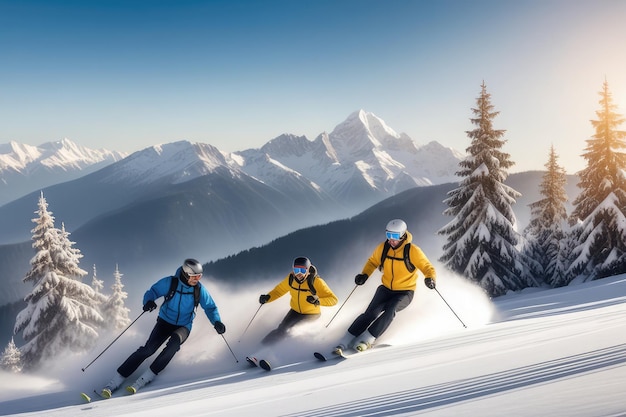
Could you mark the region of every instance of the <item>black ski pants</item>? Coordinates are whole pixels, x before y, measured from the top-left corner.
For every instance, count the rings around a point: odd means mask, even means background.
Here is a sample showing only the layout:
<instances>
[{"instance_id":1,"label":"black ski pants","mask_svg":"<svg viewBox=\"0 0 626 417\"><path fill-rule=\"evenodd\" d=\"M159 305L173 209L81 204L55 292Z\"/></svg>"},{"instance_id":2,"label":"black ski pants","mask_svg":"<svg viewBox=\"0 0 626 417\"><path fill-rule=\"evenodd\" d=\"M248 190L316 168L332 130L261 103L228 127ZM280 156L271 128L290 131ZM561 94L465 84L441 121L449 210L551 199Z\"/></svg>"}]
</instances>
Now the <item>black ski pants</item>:
<instances>
[{"instance_id":1,"label":"black ski pants","mask_svg":"<svg viewBox=\"0 0 626 417\"><path fill-rule=\"evenodd\" d=\"M129 376L148 358L153 355L164 342L169 338L167 345L155 359L150 366L151 371L155 374L159 374L168 364L188 337L191 332L185 327L171 324L159 317L146 343L129 356L121 366L116 371L125 378Z\"/></svg>"},{"instance_id":2,"label":"black ski pants","mask_svg":"<svg viewBox=\"0 0 626 417\"><path fill-rule=\"evenodd\" d=\"M395 291L391 290L381 284L377 289L373 298L367 308L365 312L358 316L347 331L354 336L357 336L368 330L371 335L377 338L381 336L387 329L395 317L396 313L406 308L412 301L414 294L413 290Z\"/></svg>"},{"instance_id":3,"label":"black ski pants","mask_svg":"<svg viewBox=\"0 0 626 417\"><path fill-rule=\"evenodd\" d=\"M277 342L284 338L289 330L297 324L304 321L309 321L318 319L322 314L303 314L299 313L292 309L290 309L277 328L273 330L262 339L262 344L272 344Z\"/></svg>"}]
</instances>

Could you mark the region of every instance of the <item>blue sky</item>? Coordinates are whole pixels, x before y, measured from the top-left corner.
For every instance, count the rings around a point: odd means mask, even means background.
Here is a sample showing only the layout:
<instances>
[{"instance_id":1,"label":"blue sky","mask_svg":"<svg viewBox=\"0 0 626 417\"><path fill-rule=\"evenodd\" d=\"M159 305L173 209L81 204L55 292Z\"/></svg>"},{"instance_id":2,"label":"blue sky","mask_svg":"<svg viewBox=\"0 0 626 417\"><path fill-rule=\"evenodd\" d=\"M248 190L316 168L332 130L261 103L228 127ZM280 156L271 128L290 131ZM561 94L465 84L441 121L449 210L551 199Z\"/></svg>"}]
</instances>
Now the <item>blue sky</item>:
<instances>
[{"instance_id":1,"label":"blue sky","mask_svg":"<svg viewBox=\"0 0 626 417\"><path fill-rule=\"evenodd\" d=\"M355 110L363 109L377 115L396 131L406 133L421 144L433 140L462 151L470 144L465 132L473 128L469 120L483 79L499 113L494 127L507 130L505 150L516 163L511 172L544 168L551 143L569 174L584 168L584 142L594 133L590 121L595 118L602 83L607 80L619 113L626 115L626 2L620 0L436 1L306 0L226 1L110 1L0 0L0 144L13 140L34 145L67 137L81 145L132 152L151 145L184 139L209 143L226 152L254 148L283 133L305 135L310 139L333 128Z\"/></svg>"}]
</instances>

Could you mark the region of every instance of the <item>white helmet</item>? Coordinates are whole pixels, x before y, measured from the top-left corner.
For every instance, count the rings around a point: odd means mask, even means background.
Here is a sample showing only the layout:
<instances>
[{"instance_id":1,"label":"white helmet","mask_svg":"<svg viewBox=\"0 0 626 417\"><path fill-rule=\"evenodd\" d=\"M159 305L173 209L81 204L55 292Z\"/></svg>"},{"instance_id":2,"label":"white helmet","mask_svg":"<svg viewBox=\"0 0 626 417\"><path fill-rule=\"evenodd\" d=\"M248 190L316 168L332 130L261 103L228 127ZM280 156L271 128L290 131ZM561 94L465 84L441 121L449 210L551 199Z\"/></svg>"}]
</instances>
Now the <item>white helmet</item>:
<instances>
[{"instance_id":1,"label":"white helmet","mask_svg":"<svg viewBox=\"0 0 626 417\"><path fill-rule=\"evenodd\" d=\"M407 225L403 220L399 219L394 219L389 221L386 227L386 232L396 234L395 240L399 240L403 238L406 233L407 229ZM389 236L386 238L391 239Z\"/></svg>"},{"instance_id":2,"label":"white helmet","mask_svg":"<svg viewBox=\"0 0 626 417\"><path fill-rule=\"evenodd\" d=\"M190 275L198 275L203 273L203 269L201 263L195 259L191 258L188 258L183 262L182 269L185 274Z\"/></svg>"}]
</instances>

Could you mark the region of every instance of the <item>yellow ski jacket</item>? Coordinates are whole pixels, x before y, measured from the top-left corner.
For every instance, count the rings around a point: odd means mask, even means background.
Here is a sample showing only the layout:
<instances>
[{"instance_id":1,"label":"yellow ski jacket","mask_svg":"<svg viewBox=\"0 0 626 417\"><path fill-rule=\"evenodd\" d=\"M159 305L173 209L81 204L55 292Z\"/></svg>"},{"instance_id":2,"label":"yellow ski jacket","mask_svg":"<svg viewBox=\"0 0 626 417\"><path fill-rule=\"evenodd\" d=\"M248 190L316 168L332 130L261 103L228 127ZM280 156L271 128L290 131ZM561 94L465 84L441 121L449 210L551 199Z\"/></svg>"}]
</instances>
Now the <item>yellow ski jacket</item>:
<instances>
[{"instance_id":1,"label":"yellow ski jacket","mask_svg":"<svg viewBox=\"0 0 626 417\"><path fill-rule=\"evenodd\" d=\"M389 248L382 270L381 280L383 285L389 289L398 291L403 290L415 290L418 276L417 271L421 271L425 278L429 278L436 279L436 273L435 269L421 249L413 243L410 247L409 258L411 262L416 268L412 273L408 270L403 259L404 255L404 246L408 243L412 242L412 236L410 232L406 232L407 237L398 248ZM375 249L363 268L362 273L370 276L380 265L385 241L383 241Z\"/></svg>"},{"instance_id":2,"label":"yellow ski jacket","mask_svg":"<svg viewBox=\"0 0 626 417\"><path fill-rule=\"evenodd\" d=\"M273 289L269 292L270 298L268 302L274 301L289 292L291 296L290 305L291 309L301 314L321 314L320 306L332 306L338 303L338 299L336 296L321 277L317 276L313 282L313 286L317 296L319 297L320 305L314 305L306 300L307 296L312 295L307 278L300 284L294 276L290 281L291 272Z\"/></svg>"}]
</instances>

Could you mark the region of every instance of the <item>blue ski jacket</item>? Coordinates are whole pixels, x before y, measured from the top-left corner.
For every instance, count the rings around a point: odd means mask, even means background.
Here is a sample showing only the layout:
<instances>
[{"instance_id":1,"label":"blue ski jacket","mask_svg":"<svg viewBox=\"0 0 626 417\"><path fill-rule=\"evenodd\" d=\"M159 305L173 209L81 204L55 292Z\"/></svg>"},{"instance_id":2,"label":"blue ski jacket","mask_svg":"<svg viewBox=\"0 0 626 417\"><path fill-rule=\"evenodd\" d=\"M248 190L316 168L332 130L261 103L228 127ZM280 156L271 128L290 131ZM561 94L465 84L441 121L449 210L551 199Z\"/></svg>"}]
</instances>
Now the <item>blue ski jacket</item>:
<instances>
[{"instance_id":1,"label":"blue ski jacket","mask_svg":"<svg viewBox=\"0 0 626 417\"><path fill-rule=\"evenodd\" d=\"M185 326L191 331L193 321L196 315L195 308L194 287L185 284L181 278L182 267L179 267L174 275L178 278L178 285L172 298L162 304L159 310L159 317L171 324ZM213 299L205 287L198 282L200 289L200 296L199 303L212 325L221 320L218 309ZM154 301L161 297L165 297L169 291L172 277L168 276L163 278L158 281L144 294L143 301L144 304L150 300Z\"/></svg>"}]
</instances>

